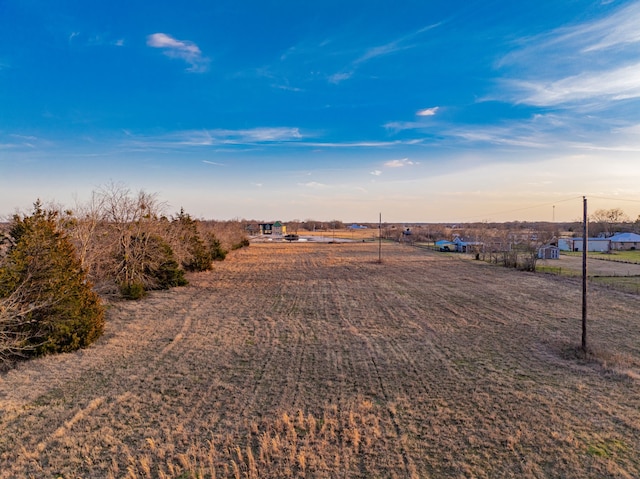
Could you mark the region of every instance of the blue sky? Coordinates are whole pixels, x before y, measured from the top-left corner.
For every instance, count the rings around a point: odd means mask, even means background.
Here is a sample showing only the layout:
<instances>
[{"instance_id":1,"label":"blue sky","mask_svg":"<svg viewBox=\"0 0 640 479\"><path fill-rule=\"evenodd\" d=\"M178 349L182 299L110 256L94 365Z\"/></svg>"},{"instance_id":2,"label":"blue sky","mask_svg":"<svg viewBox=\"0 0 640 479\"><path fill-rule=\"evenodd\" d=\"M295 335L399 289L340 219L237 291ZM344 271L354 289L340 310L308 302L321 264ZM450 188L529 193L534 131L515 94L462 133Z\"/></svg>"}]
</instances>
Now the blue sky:
<instances>
[{"instance_id":1,"label":"blue sky","mask_svg":"<svg viewBox=\"0 0 640 479\"><path fill-rule=\"evenodd\" d=\"M432 0L364 1L156 1L0 0L0 216L29 208L36 198L69 206L87 200L91 192L111 181L156 194L168 204L168 213L184 210L202 218L301 219L376 221L380 212L386 221L439 222L577 219L582 213L581 195L588 196L591 209L620 207L634 220L640 213L640 1L489 0L456 2Z\"/></svg>"}]
</instances>

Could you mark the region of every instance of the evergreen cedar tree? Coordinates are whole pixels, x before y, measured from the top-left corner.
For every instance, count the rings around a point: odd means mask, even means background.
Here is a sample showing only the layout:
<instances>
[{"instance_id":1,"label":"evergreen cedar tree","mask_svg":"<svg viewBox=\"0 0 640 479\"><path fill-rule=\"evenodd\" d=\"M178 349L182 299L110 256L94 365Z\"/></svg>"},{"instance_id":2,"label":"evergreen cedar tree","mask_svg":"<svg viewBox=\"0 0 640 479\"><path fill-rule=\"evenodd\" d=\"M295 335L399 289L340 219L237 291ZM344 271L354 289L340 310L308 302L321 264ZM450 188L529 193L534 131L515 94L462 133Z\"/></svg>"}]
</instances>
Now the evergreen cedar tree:
<instances>
[{"instance_id":1,"label":"evergreen cedar tree","mask_svg":"<svg viewBox=\"0 0 640 479\"><path fill-rule=\"evenodd\" d=\"M24 351L26 355L40 355L50 353L73 351L88 346L102 334L104 329L104 309L97 294L92 289L71 242L56 226L57 213L43 210L40 203L36 201L32 216L14 216L10 233L15 242L0 268L0 299L7 298L20 288L19 302L26 312L26 321L19 322L20 334L25 338Z\"/></svg>"},{"instance_id":2,"label":"evergreen cedar tree","mask_svg":"<svg viewBox=\"0 0 640 479\"><path fill-rule=\"evenodd\" d=\"M212 261L225 260L226 253L223 249L219 240L211 233L205 233L205 240L202 239L198 230L198 221L194 220L181 207L181 209L175 221L179 225L181 232L180 237L182 242L187 245L187 249L189 256L182 264L185 269L189 271L204 271L212 269Z\"/></svg>"}]
</instances>

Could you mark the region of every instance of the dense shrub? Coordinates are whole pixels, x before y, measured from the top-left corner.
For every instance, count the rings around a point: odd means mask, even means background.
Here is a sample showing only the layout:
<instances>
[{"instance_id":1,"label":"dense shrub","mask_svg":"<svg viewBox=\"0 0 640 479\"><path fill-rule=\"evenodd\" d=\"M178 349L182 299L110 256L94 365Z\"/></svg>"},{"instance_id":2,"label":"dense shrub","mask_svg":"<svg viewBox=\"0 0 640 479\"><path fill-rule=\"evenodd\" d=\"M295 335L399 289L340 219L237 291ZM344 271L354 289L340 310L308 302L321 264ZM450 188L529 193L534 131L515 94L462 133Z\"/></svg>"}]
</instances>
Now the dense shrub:
<instances>
[{"instance_id":1,"label":"dense shrub","mask_svg":"<svg viewBox=\"0 0 640 479\"><path fill-rule=\"evenodd\" d=\"M32 355L71 351L88 346L102 334L104 326L104 310L96 293L92 290L71 243L56 227L56 213L49 211L45 212L38 201L31 216L14 216L10 234L14 243L0 267L0 300L3 304L2 313L6 321L2 323L3 333L10 338L20 338L19 344L14 344L15 354Z\"/></svg>"},{"instance_id":2,"label":"dense shrub","mask_svg":"<svg viewBox=\"0 0 640 479\"><path fill-rule=\"evenodd\" d=\"M216 259L224 259L226 252L238 249L249 245L246 226L242 222L236 221L204 221L201 225L207 236L211 234L218 240L219 244L213 251L217 250L220 255Z\"/></svg>"},{"instance_id":3,"label":"dense shrub","mask_svg":"<svg viewBox=\"0 0 640 479\"><path fill-rule=\"evenodd\" d=\"M213 232L207 230L202 236L201 231L202 224L199 221L192 219L188 213L181 210L172 222L172 226L175 232L174 237L176 240L176 249L182 250L181 259L182 266L188 271L204 271L212 269L212 261L222 260L226 257L226 252Z\"/></svg>"},{"instance_id":4,"label":"dense shrub","mask_svg":"<svg viewBox=\"0 0 640 479\"><path fill-rule=\"evenodd\" d=\"M188 283L184 276L184 272L180 267L169 244L157 236L153 236L154 247L150 251L157 256L158 261L155 266L147 266L146 274L154 280L155 284L150 285L158 289L167 289L172 287L183 286L187 285Z\"/></svg>"},{"instance_id":5,"label":"dense shrub","mask_svg":"<svg viewBox=\"0 0 640 479\"><path fill-rule=\"evenodd\" d=\"M124 283L120 285L120 292L123 298L129 300L137 300L143 298L147 292L144 285L140 282L132 282L130 283Z\"/></svg>"},{"instance_id":6,"label":"dense shrub","mask_svg":"<svg viewBox=\"0 0 640 479\"><path fill-rule=\"evenodd\" d=\"M221 242L217 238L213 233L207 233L206 236L207 241L207 245L211 261L221 261L225 259L227 252L222 246Z\"/></svg>"},{"instance_id":7,"label":"dense shrub","mask_svg":"<svg viewBox=\"0 0 640 479\"><path fill-rule=\"evenodd\" d=\"M203 271L210 270L212 261L211 255L204 242L204 241L196 234L190 238L188 250L190 257L183 263L185 268L189 271Z\"/></svg>"},{"instance_id":8,"label":"dense shrub","mask_svg":"<svg viewBox=\"0 0 640 479\"><path fill-rule=\"evenodd\" d=\"M184 276L184 272L176 260L171 246L157 234L142 233L128 238L126 249L122 248L119 253L119 262L122 266L122 274L119 282L121 295L128 299L138 299L144 296L144 290L166 289L177 286L183 286L188 283Z\"/></svg>"},{"instance_id":9,"label":"dense shrub","mask_svg":"<svg viewBox=\"0 0 640 479\"><path fill-rule=\"evenodd\" d=\"M249 239L245 237L246 238L241 239L238 243L234 243L231 247L232 250L236 250L244 247L248 247L250 244L250 243Z\"/></svg>"}]
</instances>

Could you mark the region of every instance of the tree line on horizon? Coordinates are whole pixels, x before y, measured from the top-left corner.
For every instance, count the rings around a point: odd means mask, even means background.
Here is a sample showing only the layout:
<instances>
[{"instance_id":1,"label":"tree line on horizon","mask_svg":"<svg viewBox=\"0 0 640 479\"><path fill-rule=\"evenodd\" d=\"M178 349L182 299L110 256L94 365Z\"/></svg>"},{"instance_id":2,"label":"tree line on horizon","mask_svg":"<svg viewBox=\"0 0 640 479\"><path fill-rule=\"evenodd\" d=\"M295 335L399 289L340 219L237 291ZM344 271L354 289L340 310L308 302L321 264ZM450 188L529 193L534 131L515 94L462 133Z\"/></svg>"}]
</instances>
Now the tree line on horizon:
<instances>
[{"instance_id":1,"label":"tree line on horizon","mask_svg":"<svg viewBox=\"0 0 640 479\"><path fill-rule=\"evenodd\" d=\"M165 206L155 195L141 191L134 193L122 185L110 184L93 192L89 201L70 210L56 206L46 207L37 199L30 214L14 214L5 231L0 232L0 368L5 367L18 359L52 353L71 351L88 346L103 333L105 316L104 299L140 299L150 290L165 289L188 284L184 273L210 270L214 261L224 260L228 251L249 245L243 226L236 222L205 222L194 219L182 209L173 216L163 214Z\"/></svg>"}]
</instances>

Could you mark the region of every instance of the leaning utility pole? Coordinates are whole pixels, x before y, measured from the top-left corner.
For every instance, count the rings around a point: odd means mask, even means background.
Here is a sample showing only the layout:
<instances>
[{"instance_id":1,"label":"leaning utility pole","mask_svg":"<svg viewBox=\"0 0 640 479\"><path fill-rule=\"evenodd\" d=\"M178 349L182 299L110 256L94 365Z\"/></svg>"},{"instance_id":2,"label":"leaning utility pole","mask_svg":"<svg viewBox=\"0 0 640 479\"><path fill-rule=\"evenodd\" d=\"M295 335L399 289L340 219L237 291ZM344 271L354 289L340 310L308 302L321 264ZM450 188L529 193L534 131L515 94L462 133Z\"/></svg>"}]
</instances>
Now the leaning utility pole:
<instances>
[{"instance_id":1,"label":"leaning utility pole","mask_svg":"<svg viewBox=\"0 0 640 479\"><path fill-rule=\"evenodd\" d=\"M587 328L586 330L587 322L587 262L588 240L588 226L587 203L586 197L583 197L583 238L582 271L582 348L583 352L587 353Z\"/></svg>"}]
</instances>

